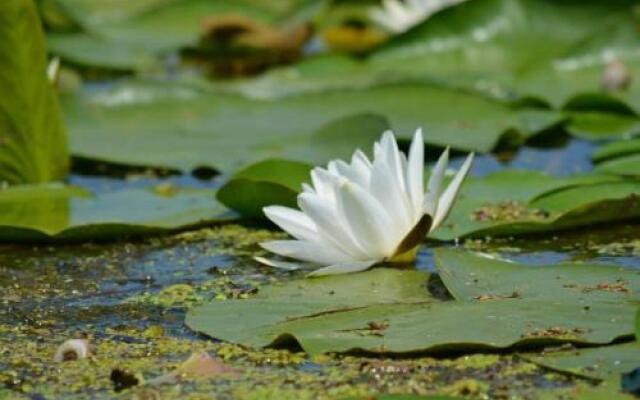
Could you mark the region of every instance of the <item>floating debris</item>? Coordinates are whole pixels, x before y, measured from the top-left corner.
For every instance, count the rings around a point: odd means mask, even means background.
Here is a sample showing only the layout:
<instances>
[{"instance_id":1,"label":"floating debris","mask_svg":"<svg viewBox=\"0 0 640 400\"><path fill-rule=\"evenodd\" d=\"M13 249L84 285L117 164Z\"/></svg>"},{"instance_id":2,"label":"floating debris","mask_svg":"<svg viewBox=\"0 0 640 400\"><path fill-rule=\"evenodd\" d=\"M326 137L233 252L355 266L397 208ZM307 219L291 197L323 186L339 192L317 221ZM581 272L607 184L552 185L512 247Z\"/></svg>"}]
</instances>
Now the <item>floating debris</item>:
<instances>
[{"instance_id":1,"label":"floating debris","mask_svg":"<svg viewBox=\"0 0 640 400\"><path fill-rule=\"evenodd\" d=\"M229 377L234 377L238 376L238 371L224 363L222 360L213 357L204 351L192 354L187 360L176 369L169 373L148 381L147 385L177 384L178 383L191 380L211 378L223 375Z\"/></svg>"},{"instance_id":2,"label":"floating debris","mask_svg":"<svg viewBox=\"0 0 640 400\"><path fill-rule=\"evenodd\" d=\"M121 369L117 368L113 369L110 375L110 378L114 386L114 390L117 392L136 386L140 383L141 380L131 373Z\"/></svg>"},{"instance_id":3,"label":"floating debris","mask_svg":"<svg viewBox=\"0 0 640 400\"><path fill-rule=\"evenodd\" d=\"M54 361L58 362L69 361L73 361L89 357L92 353L92 347L88 339L71 339L64 342L57 350L54 356Z\"/></svg>"}]
</instances>

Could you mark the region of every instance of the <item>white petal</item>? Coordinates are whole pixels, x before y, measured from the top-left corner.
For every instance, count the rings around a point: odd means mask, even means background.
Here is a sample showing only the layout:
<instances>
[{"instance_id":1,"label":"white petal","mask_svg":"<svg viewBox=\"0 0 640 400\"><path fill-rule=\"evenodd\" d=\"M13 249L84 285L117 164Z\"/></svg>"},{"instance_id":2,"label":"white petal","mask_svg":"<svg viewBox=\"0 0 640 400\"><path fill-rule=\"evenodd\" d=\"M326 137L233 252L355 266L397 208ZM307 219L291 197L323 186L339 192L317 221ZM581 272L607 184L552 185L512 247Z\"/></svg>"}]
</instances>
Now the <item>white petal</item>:
<instances>
[{"instance_id":1,"label":"white petal","mask_svg":"<svg viewBox=\"0 0 640 400\"><path fill-rule=\"evenodd\" d=\"M361 164L370 170L372 166L371 162L366 155L360 150L356 150L353 155L351 160L351 164L353 165L357 164Z\"/></svg>"},{"instance_id":2,"label":"white petal","mask_svg":"<svg viewBox=\"0 0 640 400\"><path fill-rule=\"evenodd\" d=\"M381 259L387 256L393 251L393 240L388 237L388 228L393 223L386 211L376 198L368 192L357 185L349 182L346 182L341 185L337 195L339 213L342 219L346 220L347 224L352 235L360 246L371 257L368 259Z\"/></svg>"},{"instance_id":3,"label":"white petal","mask_svg":"<svg viewBox=\"0 0 640 400\"><path fill-rule=\"evenodd\" d=\"M432 230L439 226L447 217L455 201L462 183L469 171L475 155L471 153L466 160L448 187L440 198L438 202L437 210L432 227Z\"/></svg>"},{"instance_id":4,"label":"white petal","mask_svg":"<svg viewBox=\"0 0 640 400\"><path fill-rule=\"evenodd\" d=\"M370 186L371 193L380 203L387 212L392 221L391 225L387 227L388 236L398 241L411 229L414 224L412 209L395 176L388 166L384 159L376 159L373 165Z\"/></svg>"},{"instance_id":5,"label":"white petal","mask_svg":"<svg viewBox=\"0 0 640 400\"><path fill-rule=\"evenodd\" d=\"M311 177L313 185L314 190L317 194L321 196L327 200L333 203L335 202L335 192L337 189L337 177L325 169L316 167L311 172Z\"/></svg>"},{"instance_id":6,"label":"white petal","mask_svg":"<svg viewBox=\"0 0 640 400\"><path fill-rule=\"evenodd\" d=\"M300 269L300 263L288 262L284 261L265 258L256 256L254 260L264 265L288 271L294 271Z\"/></svg>"},{"instance_id":7,"label":"white petal","mask_svg":"<svg viewBox=\"0 0 640 400\"><path fill-rule=\"evenodd\" d=\"M313 242L294 240L277 240L259 244L265 249L282 256L324 265L330 265L352 261L351 258L342 252L326 244L318 242Z\"/></svg>"},{"instance_id":8,"label":"white petal","mask_svg":"<svg viewBox=\"0 0 640 400\"><path fill-rule=\"evenodd\" d=\"M412 9L416 12L418 12L422 10L426 7L427 7L428 0L405 0L406 4Z\"/></svg>"},{"instance_id":9,"label":"white petal","mask_svg":"<svg viewBox=\"0 0 640 400\"><path fill-rule=\"evenodd\" d=\"M328 166L329 172L334 174L345 178L353 182L362 186L366 186L368 182L368 176L352 166L341 160L335 160L330 162Z\"/></svg>"},{"instance_id":10,"label":"white petal","mask_svg":"<svg viewBox=\"0 0 640 400\"><path fill-rule=\"evenodd\" d=\"M269 219L285 231L297 239L312 241L317 240L318 234L315 225L311 219L302 212L291 208L280 206L270 206L264 208L263 211Z\"/></svg>"},{"instance_id":11,"label":"white petal","mask_svg":"<svg viewBox=\"0 0 640 400\"><path fill-rule=\"evenodd\" d=\"M317 195L307 194L302 193L298 197L298 202L300 207L304 212L314 223L318 232L321 236L323 241L328 243L340 249L345 253L356 259L360 259L368 255L359 246L351 234L344 219L340 218L337 208L323 198Z\"/></svg>"},{"instance_id":12,"label":"white petal","mask_svg":"<svg viewBox=\"0 0 640 400\"><path fill-rule=\"evenodd\" d=\"M439 200L443 189L442 184L444 179L449 158L449 148L446 148L432 170L424 200L423 212L435 218L437 212Z\"/></svg>"},{"instance_id":13,"label":"white petal","mask_svg":"<svg viewBox=\"0 0 640 400\"><path fill-rule=\"evenodd\" d=\"M405 172L403 171L403 167L401 159L401 155L396 142L394 134L390 131L386 131L383 135L380 144L380 149L376 158L380 157L384 157L389 166L397 178L403 191L406 191L405 176Z\"/></svg>"},{"instance_id":14,"label":"white petal","mask_svg":"<svg viewBox=\"0 0 640 400\"><path fill-rule=\"evenodd\" d=\"M402 5L404 4L397 0L383 0L383 4L390 17L395 20L401 20L406 18L409 10Z\"/></svg>"},{"instance_id":15,"label":"white petal","mask_svg":"<svg viewBox=\"0 0 640 400\"><path fill-rule=\"evenodd\" d=\"M312 186L306 183L303 183L302 186L303 192L306 193L315 193L315 191Z\"/></svg>"},{"instance_id":16,"label":"white petal","mask_svg":"<svg viewBox=\"0 0 640 400\"><path fill-rule=\"evenodd\" d=\"M333 265L316 270L312 272L307 275L309 277L313 277L340 274L351 273L356 272L363 271L369 268L377 262L375 261L362 261L358 262L353 262L338 264Z\"/></svg>"},{"instance_id":17,"label":"white petal","mask_svg":"<svg viewBox=\"0 0 640 400\"><path fill-rule=\"evenodd\" d=\"M407 182L409 195L413 209L413 217L419 219L422 213L424 197L424 142L422 133L422 129L418 129L415 134L410 147L409 153L407 173Z\"/></svg>"}]
</instances>

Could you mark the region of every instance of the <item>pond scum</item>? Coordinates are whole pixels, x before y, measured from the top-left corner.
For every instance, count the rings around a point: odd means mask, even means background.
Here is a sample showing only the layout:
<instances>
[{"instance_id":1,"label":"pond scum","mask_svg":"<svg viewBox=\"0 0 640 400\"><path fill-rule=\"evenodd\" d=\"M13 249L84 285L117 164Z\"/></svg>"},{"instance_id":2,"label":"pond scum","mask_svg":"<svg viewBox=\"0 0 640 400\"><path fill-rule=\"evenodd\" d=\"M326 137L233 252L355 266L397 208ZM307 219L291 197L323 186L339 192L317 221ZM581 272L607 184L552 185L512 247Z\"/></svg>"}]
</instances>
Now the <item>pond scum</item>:
<instances>
[{"instance_id":1,"label":"pond scum","mask_svg":"<svg viewBox=\"0 0 640 400\"><path fill-rule=\"evenodd\" d=\"M229 225L221 227L133 243L52 247L4 247L0 258L0 280L2 287L0 321L0 398L51 399L61 398L192 399L297 399L374 398L379 393L443 394L481 399L538 398L541 393L553 393L561 398L578 399L596 389L593 379L537 366L516 353L462 355L447 359L422 357L404 359L322 355L311 357L296 351L271 349L257 350L201 338L187 331L182 322L187 309L210 299L245 298L260 290L260 285L285 279L285 273L260 266L247 257L258 252L257 242L283 235L247 227ZM204 350L235 370L237 375L187 379L171 385L153 385L154 379L173 371L191 355ZM55 350L68 338L87 338L94 348L88 359L62 362L53 362ZM132 379L131 387L116 392L112 372L117 371ZM174 262L179 263L171 273L156 267ZM492 249L476 241L470 243L475 248ZM584 251L592 251L592 245L585 245Z\"/></svg>"}]
</instances>

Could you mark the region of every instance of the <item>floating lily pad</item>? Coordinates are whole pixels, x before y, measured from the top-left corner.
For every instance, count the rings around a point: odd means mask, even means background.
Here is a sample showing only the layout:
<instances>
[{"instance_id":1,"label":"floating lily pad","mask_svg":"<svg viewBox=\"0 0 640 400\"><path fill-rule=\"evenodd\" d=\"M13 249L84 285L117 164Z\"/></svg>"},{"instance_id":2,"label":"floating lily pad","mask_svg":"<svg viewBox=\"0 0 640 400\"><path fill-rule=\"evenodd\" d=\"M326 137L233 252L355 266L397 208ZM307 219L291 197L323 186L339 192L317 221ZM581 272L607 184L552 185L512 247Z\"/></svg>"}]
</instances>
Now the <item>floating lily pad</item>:
<instances>
[{"instance_id":1,"label":"floating lily pad","mask_svg":"<svg viewBox=\"0 0 640 400\"><path fill-rule=\"evenodd\" d=\"M594 161L597 163L596 170L602 172L625 176L640 176L640 139L631 139L629 140L622 140L610 143L603 146L596 151L593 156Z\"/></svg>"},{"instance_id":2,"label":"floating lily pad","mask_svg":"<svg viewBox=\"0 0 640 400\"><path fill-rule=\"evenodd\" d=\"M636 314L636 323L635 328L636 341L640 343L640 308L639 308Z\"/></svg>"},{"instance_id":3,"label":"floating lily pad","mask_svg":"<svg viewBox=\"0 0 640 400\"><path fill-rule=\"evenodd\" d=\"M482 179L471 179L463 185L459 198L446 222L431 235L436 239L449 240L459 237L508 236L566 229L602 222L637 218L640 214L640 205L638 199L640 187L635 181L620 182L614 177L594 174L565 178L555 178L534 172L522 171L506 171L490 175Z\"/></svg>"},{"instance_id":4,"label":"floating lily pad","mask_svg":"<svg viewBox=\"0 0 640 400\"><path fill-rule=\"evenodd\" d=\"M536 132L523 130L531 125L531 119L524 120L506 105L472 94L424 85L389 85L357 91L331 92L295 96L273 101L255 100L213 92L202 86L183 83L126 81L112 88L65 99L64 106L71 135L72 153L84 157L127 164L162 166L186 171L201 166L209 166L226 171L235 170L261 159L284 156L306 162L310 152L300 153L301 146L308 146L313 134L329 122L358 114L374 114L387 119L400 137L410 139L417 127L424 127L426 141L431 144L485 152L490 151L506 133L510 135L516 130L526 137ZM335 149L337 155L345 150L343 145Z\"/></svg>"},{"instance_id":5,"label":"floating lily pad","mask_svg":"<svg viewBox=\"0 0 640 400\"><path fill-rule=\"evenodd\" d=\"M84 241L100 239L114 239L133 236L174 232L179 230L232 219L233 215L225 210L215 199L215 191L211 190L174 187L164 191L155 191L151 189L136 189L124 190L97 195L93 195L82 188L52 184L43 186L34 186L26 185L13 187L0 191L0 205L4 211L0 216L0 241L8 242L25 241Z\"/></svg>"},{"instance_id":6,"label":"floating lily pad","mask_svg":"<svg viewBox=\"0 0 640 400\"><path fill-rule=\"evenodd\" d=\"M335 56L304 62L298 65L277 70L255 80L230 85L246 93L252 92L264 96L276 96L302 92L366 87L384 82L437 82L441 85L481 92L503 100L534 98L544 101L557 109L565 107L576 110L623 111L637 114L640 109L638 80L632 78L639 73L637 48L640 44L631 0L572 2L555 2L551 0L480 0L466 2L443 11L406 33L395 37L362 62ZM590 119L576 124L572 130L582 136L594 137L603 133L601 129L603 122ZM620 61L631 77L616 82L606 78L605 71L614 60ZM622 128L619 120L616 124L619 133Z\"/></svg>"},{"instance_id":7,"label":"floating lily pad","mask_svg":"<svg viewBox=\"0 0 640 400\"><path fill-rule=\"evenodd\" d=\"M196 45L205 19L223 15L241 15L253 20L269 23L283 17L296 8L301 3L295 0L273 3L248 0L174 0L116 1L58 0L63 12L72 20L85 29L81 32L57 33L52 36L52 49L54 53L73 63L97 67L121 69L138 69L142 66L148 66L149 61L160 55L188 46ZM109 50L103 54L92 46ZM109 59L109 54L115 58Z\"/></svg>"},{"instance_id":8,"label":"floating lily pad","mask_svg":"<svg viewBox=\"0 0 640 400\"><path fill-rule=\"evenodd\" d=\"M543 366L556 370L566 371L572 373L599 379L604 379L624 373L629 372L640 365L640 345L636 342L596 348L574 349L563 351L550 352L539 355L524 355L526 359Z\"/></svg>"},{"instance_id":9,"label":"floating lily pad","mask_svg":"<svg viewBox=\"0 0 640 400\"><path fill-rule=\"evenodd\" d=\"M52 85L47 78L47 64L44 37L36 9L31 0L16 0L0 2L0 87L2 91L0 98L0 180L12 183L38 183L64 179L68 171L69 163L66 140L66 134L56 94Z\"/></svg>"},{"instance_id":10,"label":"floating lily pad","mask_svg":"<svg viewBox=\"0 0 640 400\"><path fill-rule=\"evenodd\" d=\"M124 46L118 43L104 39L97 34L84 33L54 33L48 35L48 44L51 52L71 64L78 65L125 71L133 69L138 70L144 70L158 67L159 61L146 49L134 46Z\"/></svg>"},{"instance_id":11,"label":"floating lily pad","mask_svg":"<svg viewBox=\"0 0 640 400\"><path fill-rule=\"evenodd\" d=\"M528 267L513 262L496 259L486 255L479 255L462 250L450 249L437 249L436 254L436 264L441 278L450 292L457 300L468 302L513 298L526 300L535 299L557 300L578 303L588 306L594 303L638 303L640 289L640 275L636 271L614 266L580 263L564 263L544 266Z\"/></svg>"},{"instance_id":12,"label":"floating lily pad","mask_svg":"<svg viewBox=\"0 0 640 400\"><path fill-rule=\"evenodd\" d=\"M580 95L595 93L608 104L636 103L637 84L632 82L628 90L604 95L601 88L603 70L607 60L603 55L608 52L624 60L633 68L637 58L636 48L640 41L635 32L635 23L632 16L633 1L591 2L563 2L528 0L479 0L465 3L436 15L429 21L395 40L372 56L372 63L378 67L386 67L419 76L431 76L445 83L483 91L491 95L507 99L519 96L536 96L558 107L569 103Z\"/></svg>"},{"instance_id":13,"label":"floating lily pad","mask_svg":"<svg viewBox=\"0 0 640 400\"><path fill-rule=\"evenodd\" d=\"M125 0L54 0L62 12L81 26L88 27L116 22L128 19L144 13L152 11L168 4L177 2L177 0L140 0L133 2Z\"/></svg>"},{"instance_id":14,"label":"floating lily pad","mask_svg":"<svg viewBox=\"0 0 640 400\"><path fill-rule=\"evenodd\" d=\"M640 138L638 139L622 140L609 143L600 147L594 154L593 157L594 161L599 162L605 161L614 158L626 156L640 153Z\"/></svg>"},{"instance_id":15,"label":"floating lily pad","mask_svg":"<svg viewBox=\"0 0 640 400\"><path fill-rule=\"evenodd\" d=\"M583 112L581 113L571 113L571 118L570 122L567 126L567 130L574 136L592 140L597 140L613 138L628 138L636 135L640 133L640 120L637 116L629 115L622 115L613 113L597 112Z\"/></svg>"},{"instance_id":16,"label":"floating lily pad","mask_svg":"<svg viewBox=\"0 0 640 400\"><path fill-rule=\"evenodd\" d=\"M620 377L613 376L595 386L592 382L587 382L567 388L560 388L552 390L541 391L538 398L541 400L573 399L588 400L599 400L603 399L618 400L632 400L636 399L633 395L621 392Z\"/></svg>"},{"instance_id":17,"label":"floating lily pad","mask_svg":"<svg viewBox=\"0 0 640 400\"><path fill-rule=\"evenodd\" d=\"M636 154L623 157L616 158L602 163L597 166L596 170L603 172L626 176L640 176L640 153Z\"/></svg>"},{"instance_id":18,"label":"floating lily pad","mask_svg":"<svg viewBox=\"0 0 640 400\"><path fill-rule=\"evenodd\" d=\"M297 207L297 195L301 188L301 182L308 181L311 166L297 162L282 160L267 160L252 165L234 175L232 179L219 189L217 196L218 200L230 208L249 218L264 218L262 208L276 204L291 207Z\"/></svg>"},{"instance_id":19,"label":"floating lily pad","mask_svg":"<svg viewBox=\"0 0 640 400\"><path fill-rule=\"evenodd\" d=\"M274 346L296 343L309 353L362 351L376 353L442 352L483 350L525 345L539 345L568 342L579 343L608 343L618 337L628 335L633 331L633 316L630 310L635 310L635 306L620 302L603 301L597 296L587 307L577 298L545 298L541 295L528 298L504 298L487 301L438 301L429 295L425 286L429 275L421 272L384 270L289 282L282 285L264 287L256 297L246 300L215 301L194 309L188 313L187 324L190 328L216 338L255 347ZM460 329L460 320L474 329ZM546 271L554 277L555 271L551 268Z\"/></svg>"}]
</instances>

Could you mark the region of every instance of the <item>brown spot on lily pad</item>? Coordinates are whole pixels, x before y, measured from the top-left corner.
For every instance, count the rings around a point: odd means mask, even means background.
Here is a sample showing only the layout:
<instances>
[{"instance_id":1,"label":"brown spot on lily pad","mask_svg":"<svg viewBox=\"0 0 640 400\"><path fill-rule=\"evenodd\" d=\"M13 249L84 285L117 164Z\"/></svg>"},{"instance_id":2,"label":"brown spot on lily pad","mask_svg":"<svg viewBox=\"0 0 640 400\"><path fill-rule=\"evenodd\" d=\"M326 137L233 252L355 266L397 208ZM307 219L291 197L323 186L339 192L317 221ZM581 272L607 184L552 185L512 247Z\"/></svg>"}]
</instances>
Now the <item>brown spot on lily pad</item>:
<instances>
[{"instance_id":1,"label":"brown spot on lily pad","mask_svg":"<svg viewBox=\"0 0 640 400\"><path fill-rule=\"evenodd\" d=\"M528 208L526 205L517 201L510 200L494 204L487 204L473 211L471 218L476 221L505 221L528 220L545 220L551 217L550 213L544 210Z\"/></svg>"},{"instance_id":2,"label":"brown spot on lily pad","mask_svg":"<svg viewBox=\"0 0 640 400\"><path fill-rule=\"evenodd\" d=\"M566 284L562 286L566 288L576 289L580 289L584 293L588 293L596 291L630 294L632 291L628 286L629 282L620 279L613 282L609 282L607 281L601 282L593 286L585 286L574 284Z\"/></svg>"},{"instance_id":3,"label":"brown spot on lily pad","mask_svg":"<svg viewBox=\"0 0 640 400\"><path fill-rule=\"evenodd\" d=\"M596 291L615 292L628 294L632 292L628 287L629 282L622 280L617 280L614 282L601 282L594 286L587 286L582 288L582 292L586 293Z\"/></svg>"},{"instance_id":4,"label":"brown spot on lily pad","mask_svg":"<svg viewBox=\"0 0 640 400\"><path fill-rule=\"evenodd\" d=\"M580 328L565 328L556 326L544 329L535 329L531 331L527 332L522 335L522 338L554 338L573 339L577 339L583 334L587 332L587 330Z\"/></svg>"},{"instance_id":5,"label":"brown spot on lily pad","mask_svg":"<svg viewBox=\"0 0 640 400\"><path fill-rule=\"evenodd\" d=\"M521 298L521 296L519 292L515 291L511 293L513 294L507 295L492 295L494 294L479 295L474 297L474 300L481 301L493 300L502 299L517 299Z\"/></svg>"}]
</instances>

